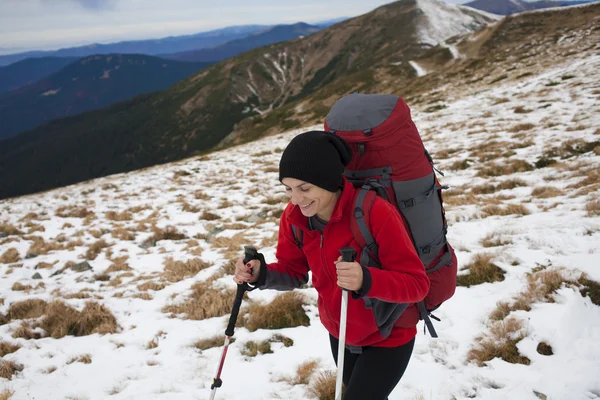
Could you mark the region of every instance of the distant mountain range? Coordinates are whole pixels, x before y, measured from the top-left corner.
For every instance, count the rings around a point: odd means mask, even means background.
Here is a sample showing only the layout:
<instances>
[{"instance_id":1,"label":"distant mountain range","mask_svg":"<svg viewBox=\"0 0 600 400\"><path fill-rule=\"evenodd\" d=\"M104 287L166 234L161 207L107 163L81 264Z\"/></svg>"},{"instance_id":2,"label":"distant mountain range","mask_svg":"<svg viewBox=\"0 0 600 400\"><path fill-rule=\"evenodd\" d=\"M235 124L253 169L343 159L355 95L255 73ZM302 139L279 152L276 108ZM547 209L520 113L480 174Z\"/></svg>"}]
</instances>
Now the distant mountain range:
<instances>
[{"instance_id":1,"label":"distant mountain range","mask_svg":"<svg viewBox=\"0 0 600 400\"><path fill-rule=\"evenodd\" d=\"M372 12L340 23L302 38L258 48L220 62L199 72L161 92L144 95L75 117L56 120L45 125L0 142L0 197L25 193L174 160L211 150L222 144L251 140L273 129L289 129L300 125L298 118L318 119L324 117L323 99L336 98L349 91L364 91L377 84L376 69L392 67L396 70L394 79L409 83L415 75L409 61L428 55L437 44L456 35L467 34L484 27L495 19L474 9L432 0L403 0L379 8ZM309 101L302 113L296 107L301 101ZM446 47L445 51L451 59L451 52Z\"/></svg>"},{"instance_id":2,"label":"distant mountain range","mask_svg":"<svg viewBox=\"0 0 600 400\"><path fill-rule=\"evenodd\" d=\"M99 54L140 54L153 55L182 52L216 46L229 41L239 39L269 29L272 25L246 25L229 27L190 35L175 36L158 39L131 41L126 41L108 44L96 44L62 49L54 51L33 51L0 56L0 66L8 65L24 59L35 57L75 57L79 58Z\"/></svg>"},{"instance_id":3,"label":"distant mountain range","mask_svg":"<svg viewBox=\"0 0 600 400\"><path fill-rule=\"evenodd\" d=\"M11 91L27 85L32 84L53 73L58 71L67 65L77 60L77 57L41 57L39 58L29 58L4 67L0 67L0 93Z\"/></svg>"},{"instance_id":4,"label":"distant mountain range","mask_svg":"<svg viewBox=\"0 0 600 400\"><path fill-rule=\"evenodd\" d=\"M181 62L143 55L97 55L83 58L68 65L59 71L35 83L11 92L0 94L0 139L12 136L22 131L33 128L45 122L59 118L76 115L83 112L107 106L116 102L128 99L137 95L164 89L198 71L210 64Z\"/></svg>"},{"instance_id":5,"label":"distant mountain range","mask_svg":"<svg viewBox=\"0 0 600 400\"><path fill-rule=\"evenodd\" d=\"M214 62L226 59L256 48L279 42L283 42L315 33L321 30L321 27L304 23L299 23L292 25L278 25L258 33L252 34L244 38L235 40L213 47L193 51L164 55L160 57L181 61L200 62Z\"/></svg>"},{"instance_id":6,"label":"distant mountain range","mask_svg":"<svg viewBox=\"0 0 600 400\"><path fill-rule=\"evenodd\" d=\"M521 0L476 0L462 5L499 15L509 15L526 11L558 7L570 6L590 3L598 0L561 1L548 0L529 2Z\"/></svg>"}]
</instances>

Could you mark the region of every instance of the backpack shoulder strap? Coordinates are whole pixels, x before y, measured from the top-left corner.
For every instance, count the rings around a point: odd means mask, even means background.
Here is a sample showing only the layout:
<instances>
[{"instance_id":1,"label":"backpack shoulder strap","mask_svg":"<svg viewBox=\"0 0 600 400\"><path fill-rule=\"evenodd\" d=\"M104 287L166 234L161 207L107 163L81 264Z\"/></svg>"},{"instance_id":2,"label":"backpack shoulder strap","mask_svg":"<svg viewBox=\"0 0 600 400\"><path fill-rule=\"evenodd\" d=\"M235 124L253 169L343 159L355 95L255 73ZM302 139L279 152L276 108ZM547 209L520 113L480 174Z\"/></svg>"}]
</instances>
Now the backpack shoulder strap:
<instances>
[{"instance_id":1,"label":"backpack shoulder strap","mask_svg":"<svg viewBox=\"0 0 600 400\"><path fill-rule=\"evenodd\" d=\"M294 240L299 249L302 249L303 245L303 230L298 228L297 226L292 224L291 227Z\"/></svg>"},{"instance_id":2,"label":"backpack shoulder strap","mask_svg":"<svg viewBox=\"0 0 600 400\"><path fill-rule=\"evenodd\" d=\"M351 218L351 228L354 238L360 247L363 249L360 256L360 264L366 266L375 266L380 267L380 263L378 257L378 246L370 230L370 212L377 195L375 191L370 189L370 186L365 185L355 193L354 200L354 214Z\"/></svg>"}]
</instances>

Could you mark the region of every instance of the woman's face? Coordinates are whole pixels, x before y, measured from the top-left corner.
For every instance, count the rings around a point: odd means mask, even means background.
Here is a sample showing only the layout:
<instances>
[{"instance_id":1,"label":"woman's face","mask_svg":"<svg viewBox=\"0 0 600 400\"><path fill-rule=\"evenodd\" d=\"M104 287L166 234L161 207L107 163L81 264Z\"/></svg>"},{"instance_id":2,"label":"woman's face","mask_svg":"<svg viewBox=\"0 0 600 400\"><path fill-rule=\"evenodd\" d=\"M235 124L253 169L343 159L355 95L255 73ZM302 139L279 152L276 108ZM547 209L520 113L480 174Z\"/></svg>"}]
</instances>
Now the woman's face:
<instances>
[{"instance_id":1,"label":"woman's face","mask_svg":"<svg viewBox=\"0 0 600 400\"><path fill-rule=\"evenodd\" d=\"M328 191L312 184L298 179L286 177L282 181L285 187L286 193L290 198L291 202L299 207L304 216L309 217L316 215L328 222L333 212L337 199L336 193Z\"/></svg>"}]
</instances>

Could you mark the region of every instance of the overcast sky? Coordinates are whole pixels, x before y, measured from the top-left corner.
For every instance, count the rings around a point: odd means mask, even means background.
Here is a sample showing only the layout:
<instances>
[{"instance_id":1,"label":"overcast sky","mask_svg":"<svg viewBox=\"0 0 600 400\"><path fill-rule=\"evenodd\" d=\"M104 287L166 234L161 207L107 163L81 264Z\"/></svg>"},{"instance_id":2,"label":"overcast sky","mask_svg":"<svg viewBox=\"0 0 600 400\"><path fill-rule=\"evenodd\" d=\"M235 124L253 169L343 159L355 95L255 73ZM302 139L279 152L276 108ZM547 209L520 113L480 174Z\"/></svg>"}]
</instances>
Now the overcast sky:
<instances>
[{"instance_id":1,"label":"overcast sky","mask_svg":"<svg viewBox=\"0 0 600 400\"><path fill-rule=\"evenodd\" d=\"M344 16L351 17L366 13L377 7L392 2L388 0L0 0L0 54L37 49L44 50L93 43L106 43L123 40L159 38L174 35L190 34L233 25L290 23L299 22L315 22ZM446 0L455 3L463 3L469 0Z\"/></svg>"}]
</instances>

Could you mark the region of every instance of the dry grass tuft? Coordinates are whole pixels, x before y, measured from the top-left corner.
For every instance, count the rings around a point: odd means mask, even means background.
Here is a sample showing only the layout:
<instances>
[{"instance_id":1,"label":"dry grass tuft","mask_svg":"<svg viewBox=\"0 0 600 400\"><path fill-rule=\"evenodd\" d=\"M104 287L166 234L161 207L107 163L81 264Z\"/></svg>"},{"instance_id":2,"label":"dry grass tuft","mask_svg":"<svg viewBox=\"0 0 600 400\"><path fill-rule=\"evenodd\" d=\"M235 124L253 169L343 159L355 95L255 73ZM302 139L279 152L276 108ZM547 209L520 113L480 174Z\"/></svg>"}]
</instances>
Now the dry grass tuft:
<instances>
[{"instance_id":1,"label":"dry grass tuft","mask_svg":"<svg viewBox=\"0 0 600 400\"><path fill-rule=\"evenodd\" d=\"M231 237L219 237L213 240L210 244L215 248L219 248L224 249L229 252L243 252L243 246L248 243L245 233L241 232L236 234Z\"/></svg>"},{"instance_id":2,"label":"dry grass tuft","mask_svg":"<svg viewBox=\"0 0 600 400\"><path fill-rule=\"evenodd\" d=\"M481 242L482 246L487 248L492 247L497 247L512 244L512 242L508 237L508 239L501 234L499 233L491 233L487 235L481 240Z\"/></svg>"},{"instance_id":3,"label":"dry grass tuft","mask_svg":"<svg viewBox=\"0 0 600 400\"><path fill-rule=\"evenodd\" d=\"M105 212L105 216L108 220L115 221L128 221L132 220L132 213L126 210L120 213L114 212L116 211L111 211Z\"/></svg>"},{"instance_id":4,"label":"dry grass tuft","mask_svg":"<svg viewBox=\"0 0 600 400\"><path fill-rule=\"evenodd\" d=\"M46 310L48 304L46 301L39 299L27 299L29 300L20 301L15 303L10 306L8 310L7 315L8 320L18 320L34 318L38 318L44 314Z\"/></svg>"},{"instance_id":5,"label":"dry grass tuft","mask_svg":"<svg viewBox=\"0 0 600 400\"><path fill-rule=\"evenodd\" d=\"M318 375L312 384L309 388L309 393L314 396L319 400L335 400L336 373L332 371L324 371Z\"/></svg>"},{"instance_id":6,"label":"dry grass tuft","mask_svg":"<svg viewBox=\"0 0 600 400\"><path fill-rule=\"evenodd\" d=\"M163 289L167 286L165 284L149 281L144 283L137 286L138 291L145 291L149 290L158 291Z\"/></svg>"},{"instance_id":7,"label":"dry grass tuft","mask_svg":"<svg viewBox=\"0 0 600 400\"><path fill-rule=\"evenodd\" d=\"M23 233L13 225L9 223L5 223L3 222L1 223L0 224L0 233L3 233L9 236L14 235L22 235Z\"/></svg>"},{"instance_id":8,"label":"dry grass tuft","mask_svg":"<svg viewBox=\"0 0 600 400\"><path fill-rule=\"evenodd\" d=\"M534 166L523 160L516 159L514 160L508 160L505 164L500 164L494 163L489 166L478 171L477 176L482 177L494 177L498 176L509 175L515 173L531 171L534 169Z\"/></svg>"},{"instance_id":9,"label":"dry grass tuft","mask_svg":"<svg viewBox=\"0 0 600 400\"><path fill-rule=\"evenodd\" d=\"M131 241L135 240L135 234L132 232L126 229L122 228L116 228L111 231L111 234L114 239L118 239L124 241Z\"/></svg>"},{"instance_id":10,"label":"dry grass tuft","mask_svg":"<svg viewBox=\"0 0 600 400\"><path fill-rule=\"evenodd\" d=\"M224 345L225 337L222 335L217 335L210 338L202 339L195 342L192 346L193 347L199 350L206 350L212 348L219 347ZM231 344L236 340L233 337L230 341Z\"/></svg>"},{"instance_id":11,"label":"dry grass tuft","mask_svg":"<svg viewBox=\"0 0 600 400\"><path fill-rule=\"evenodd\" d=\"M244 346L241 350L241 354L247 357L255 357L260 354L264 354L273 353L271 346L271 342L267 340L259 342L250 341L246 342Z\"/></svg>"},{"instance_id":12,"label":"dry grass tuft","mask_svg":"<svg viewBox=\"0 0 600 400\"><path fill-rule=\"evenodd\" d=\"M131 271L132 269L128 264L121 261L119 262L115 261L115 263L108 267L105 271L105 273L109 273L125 271Z\"/></svg>"},{"instance_id":13,"label":"dry grass tuft","mask_svg":"<svg viewBox=\"0 0 600 400\"><path fill-rule=\"evenodd\" d=\"M176 227L172 226L168 226L163 229L155 227L153 229L154 234L143 242L142 246L155 246L158 241L167 240L182 240L187 238L186 235L178 231Z\"/></svg>"},{"instance_id":14,"label":"dry grass tuft","mask_svg":"<svg viewBox=\"0 0 600 400\"><path fill-rule=\"evenodd\" d=\"M467 354L467 360L470 362L475 362L480 366L484 366L486 362L498 357L509 363L529 365L530 360L520 354L516 345L521 340L527 335L523 330L521 321L514 318L509 318L507 320L493 323L490 329L489 336L481 336L476 339L477 343Z\"/></svg>"},{"instance_id":15,"label":"dry grass tuft","mask_svg":"<svg viewBox=\"0 0 600 400\"><path fill-rule=\"evenodd\" d=\"M459 275L457 278L457 285L469 287L473 285L476 285L488 282L490 283L503 281L505 273L504 271L492 262L494 256L492 254L484 253L479 253L474 257L472 262L466 265L462 270L469 270L470 274Z\"/></svg>"},{"instance_id":16,"label":"dry grass tuft","mask_svg":"<svg viewBox=\"0 0 600 400\"><path fill-rule=\"evenodd\" d=\"M88 249L86 253L86 259L89 260L94 260L101 253L103 249L107 248L113 245L108 243L103 239L97 241L88 247Z\"/></svg>"},{"instance_id":17,"label":"dry grass tuft","mask_svg":"<svg viewBox=\"0 0 600 400\"><path fill-rule=\"evenodd\" d=\"M56 339L61 338L67 335L80 336L85 336L96 333L101 334L116 333L118 326L116 319L109 309L98 303L91 301L86 303L83 310L79 312L60 301L54 301L48 305L45 316L39 326L46 331L48 335Z\"/></svg>"},{"instance_id":18,"label":"dry grass tuft","mask_svg":"<svg viewBox=\"0 0 600 400\"><path fill-rule=\"evenodd\" d=\"M4 357L5 355L10 354L15 352L21 348L21 346L16 344L12 344L9 342L4 341L0 341L0 358Z\"/></svg>"},{"instance_id":19,"label":"dry grass tuft","mask_svg":"<svg viewBox=\"0 0 600 400\"><path fill-rule=\"evenodd\" d=\"M68 206L63 206L56 211L56 215L63 218L95 218L95 214L91 211L84 207Z\"/></svg>"},{"instance_id":20,"label":"dry grass tuft","mask_svg":"<svg viewBox=\"0 0 600 400\"><path fill-rule=\"evenodd\" d=\"M209 212L205 210L200 216L199 219L202 220L209 221L218 220L222 218L219 215Z\"/></svg>"},{"instance_id":21,"label":"dry grass tuft","mask_svg":"<svg viewBox=\"0 0 600 400\"><path fill-rule=\"evenodd\" d=\"M0 393L0 400L9 400L15 392L11 390L7 389L3 389Z\"/></svg>"},{"instance_id":22,"label":"dry grass tuft","mask_svg":"<svg viewBox=\"0 0 600 400\"><path fill-rule=\"evenodd\" d=\"M296 375L292 377L284 378L281 380L293 386L298 385L309 385L310 380L319 364L318 360L309 360L304 362L298 366L296 371Z\"/></svg>"},{"instance_id":23,"label":"dry grass tuft","mask_svg":"<svg viewBox=\"0 0 600 400\"><path fill-rule=\"evenodd\" d=\"M195 276L200 271L210 266L211 265L198 258L191 259L186 261L176 261L171 257L166 259L164 266L164 271L163 276L170 282L177 282L191 276Z\"/></svg>"},{"instance_id":24,"label":"dry grass tuft","mask_svg":"<svg viewBox=\"0 0 600 400\"><path fill-rule=\"evenodd\" d=\"M535 125L530 123L522 123L513 126L508 129L508 132L515 133L524 131L532 129L536 126Z\"/></svg>"},{"instance_id":25,"label":"dry grass tuft","mask_svg":"<svg viewBox=\"0 0 600 400\"><path fill-rule=\"evenodd\" d=\"M519 215L528 215L531 213L527 207L521 204L509 204L505 206L493 205L484 206L481 210L483 217L496 216Z\"/></svg>"},{"instance_id":26,"label":"dry grass tuft","mask_svg":"<svg viewBox=\"0 0 600 400\"><path fill-rule=\"evenodd\" d=\"M18 250L15 248L10 248L4 252L0 258L0 263L8 264L17 262L21 259Z\"/></svg>"},{"instance_id":27,"label":"dry grass tuft","mask_svg":"<svg viewBox=\"0 0 600 400\"><path fill-rule=\"evenodd\" d=\"M12 287L11 290L16 291L28 291L32 289L32 286L28 285L24 285L19 282L15 282Z\"/></svg>"},{"instance_id":28,"label":"dry grass tuft","mask_svg":"<svg viewBox=\"0 0 600 400\"><path fill-rule=\"evenodd\" d=\"M89 364L92 362L91 355L89 354L85 354L80 356L71 358L67 363L67 364L71 364L77 362L85 364Z\"/></svg>"},{"instance_id":29,"label":"dry grass tuft","mask_svg":"<svg viewBox=\"0 0 600 400\"><path fill-rule=\"evenodd\" d=\"M538 198L548 198L560 196L564 195L564 193L561 189L551 186L540 186L542 187L537 187L532 191L531 195Z\"/></svg>"},{"instance_id":30,"label":"dry grass tuft","mask_svg":"<svg viewBox=\"0 0 600 400\"><path fill-rule=\"evenodd\" d=\"M549 356L554 354L553 351L552 347L549 344L545 342L540 342L537 347L536 350L539 354Z\"/></svg>"},{"instance_id":31,"label":"dry grass tuft","mask_svg":"<svg viewBox=\"0 0 600 400\"><path fill-rule=\"evenodd\" d=\"M194 195L195 199L201 200L205 200L206 201L211 199L211 197L200 190L198 190L194 192Z\"/></svg>"},{"instance_id":32,"label":"dry grass tuft","mask_svg":"<svg viewBox=\"0 0 600 400\"><path fill-rule=\"evenodd\" d=\"M12 377L19 372L23 371L23 366L16 363L12 361L6 360L0 360L0 377L8 380L12 380Z\"/></svg>"},{"instance_id":33,"label":"dry grass tuft","mask_svg":"<svg viewBox=\"0 0 600 400\"><path fill-rule=\"evenodd\" d=\"M591 217L600 216L600 200L589 200L587 204L586 205L587 216Z\"/></svg>"},{"instance_id":34,"label":"dry grass tuft","mask_svg":"<svg viewBox=\"0 0 600 400\"><path fill-rule=\"evenodd\" d=\"M215 276L204 282L198 283L192 286L192 292L188 299L182 303L165 306L162 312L174 314L174 316L181 315L186 319L201 320L226 315L230 313L232 308L236 292L234 289L222 289L213 287L213 283L220 276Z\"/></svg>"},{"instance_id":35,"label":"dry grass tuft","mask_svg":"<svg viewBox=\"0 0 600 400\"><path fill-rule=\"evenodd\" d=\"M304 326L309 326L309 319L303 307L305 303L305 298L301 294L294 292L290 292L278 296L270 303L264 305L258 304L252 304L249 308L248 313L244 321L244 326L250 331L255 331L258 329L280 329L289 327Z\"/></svg>"}]
</instances>

